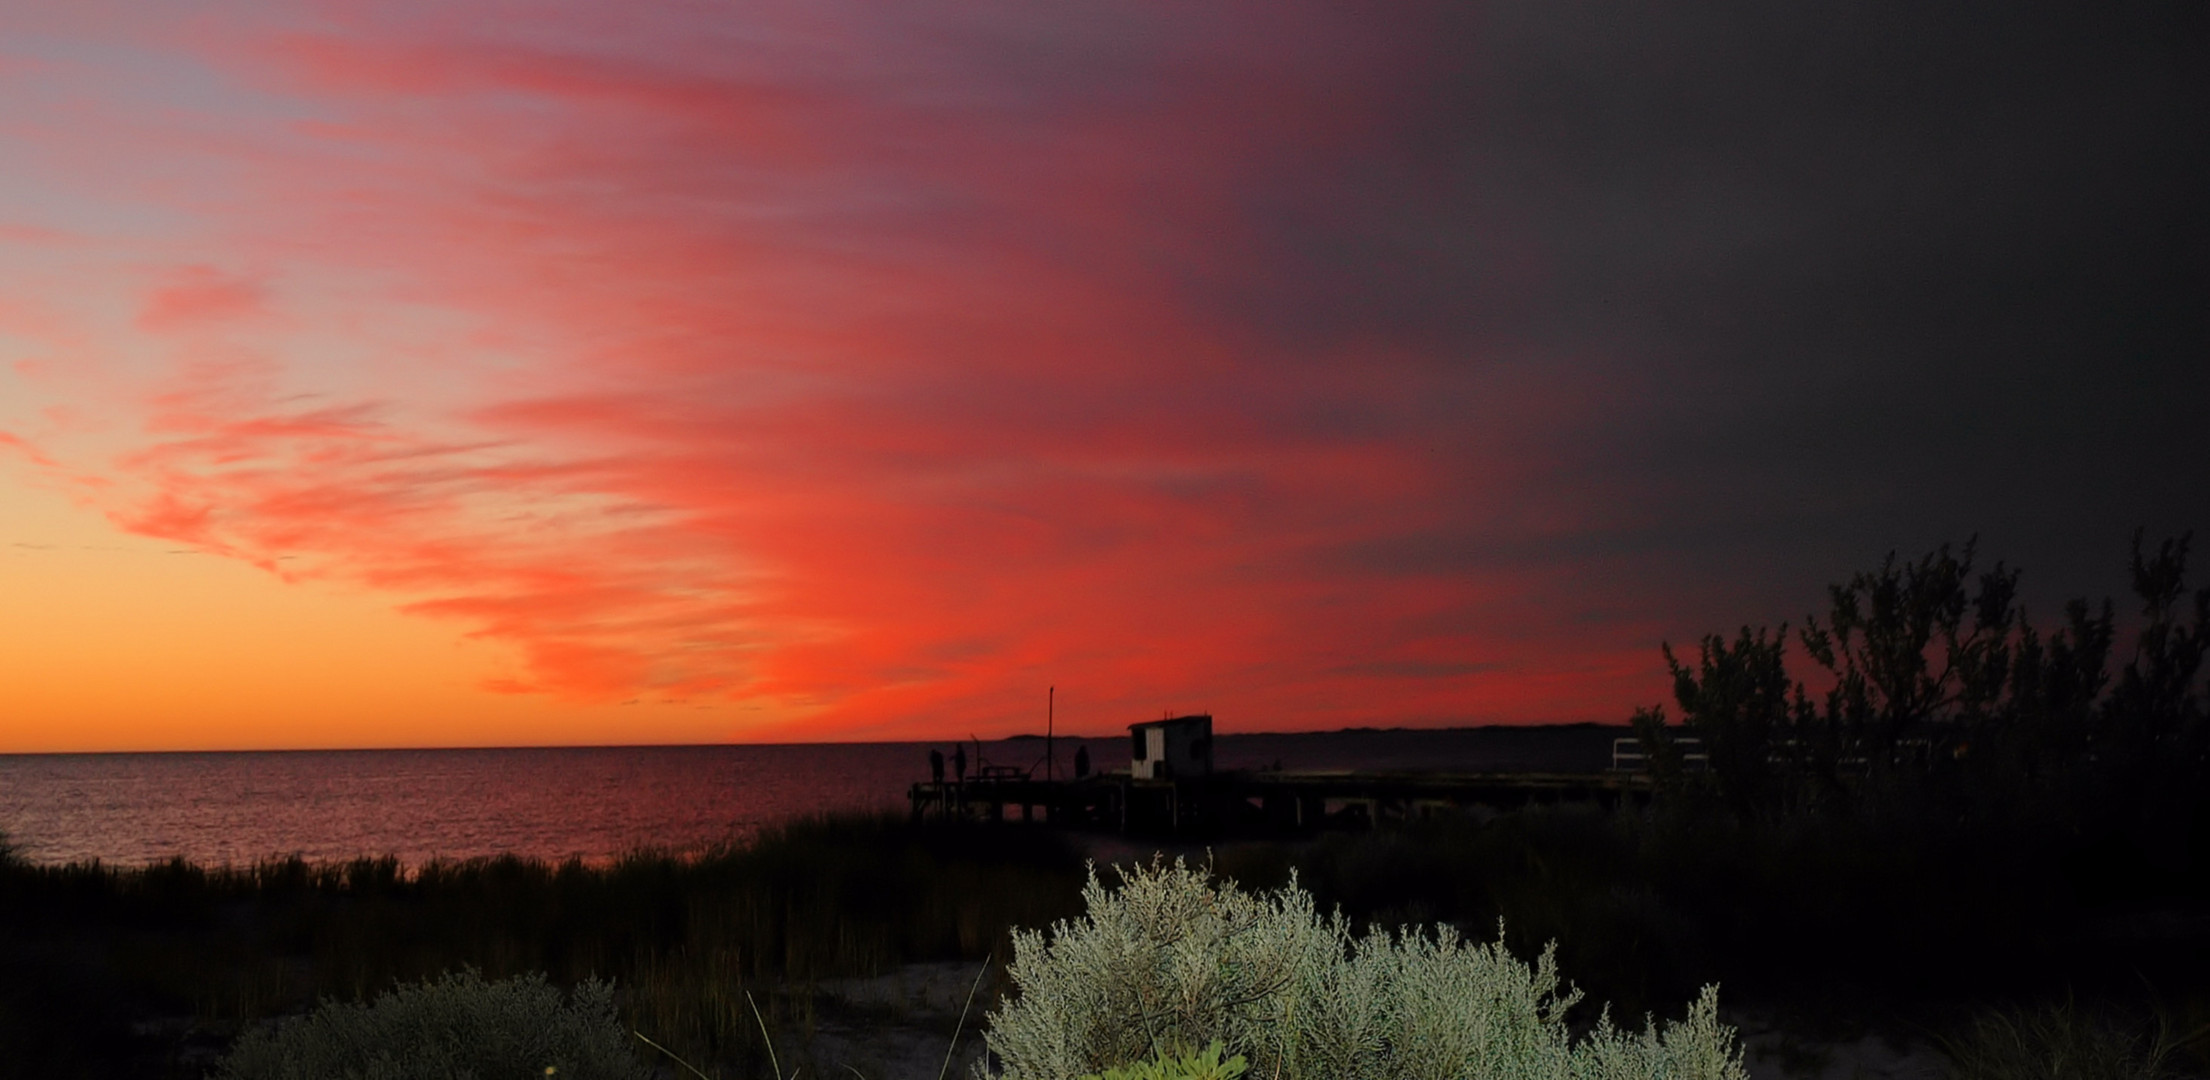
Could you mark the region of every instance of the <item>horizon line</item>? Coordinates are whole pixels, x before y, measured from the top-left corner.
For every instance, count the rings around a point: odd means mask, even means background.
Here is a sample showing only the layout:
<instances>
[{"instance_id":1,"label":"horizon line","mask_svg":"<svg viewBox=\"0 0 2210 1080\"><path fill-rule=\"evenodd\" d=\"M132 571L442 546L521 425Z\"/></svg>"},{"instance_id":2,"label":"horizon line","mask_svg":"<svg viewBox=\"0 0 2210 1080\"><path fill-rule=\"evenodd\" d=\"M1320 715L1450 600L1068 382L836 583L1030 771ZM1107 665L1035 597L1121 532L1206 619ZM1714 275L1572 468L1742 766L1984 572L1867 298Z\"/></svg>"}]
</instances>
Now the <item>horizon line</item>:
<instances>
[{"instance_id":1,"label":"horizon line","mask_svg":"<svg viewBox=\"0 0 2210 1080\"><path fill-rule=\"evenodd\" d=\"M727 742L632 743L565 743L429 746L328 746L43 750L0 750L0 758L22 757L179 754L322 753L423 752L539 750L689 749L743 747L894 746L954 745L973 742L1044 741L1047 734L1025 732L977 740L972 738ZM1631 728L1632 724L1595 721L1573 721L1548 723L1498 723L1465 725L1376 727L1367 725L1292 731L1243 731L1215 732L1220 738L1427 732L1461 732L1496 729L1585 728ZM1126 731L1107 734L1076 734L1048 736L1058 740L1104 741L1128 738Z\"/></svg>"}]
</instances>

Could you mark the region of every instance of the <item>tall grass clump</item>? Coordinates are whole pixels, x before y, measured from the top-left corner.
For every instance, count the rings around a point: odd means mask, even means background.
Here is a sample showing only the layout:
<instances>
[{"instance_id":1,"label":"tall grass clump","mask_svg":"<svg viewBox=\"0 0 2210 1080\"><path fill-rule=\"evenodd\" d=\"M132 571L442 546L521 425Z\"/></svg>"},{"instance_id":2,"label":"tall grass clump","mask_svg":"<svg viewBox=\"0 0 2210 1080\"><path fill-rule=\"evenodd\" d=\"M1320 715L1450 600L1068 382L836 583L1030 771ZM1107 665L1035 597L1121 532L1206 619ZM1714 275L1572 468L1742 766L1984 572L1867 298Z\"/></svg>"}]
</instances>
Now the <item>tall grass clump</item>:
<instances>
[{"instance_id":1,"label":"tall grass clump","mask_svg":"<svg viewBox=\"0 0 2210 1080\"><path fill-rule=\"evenodd\" d=\"M1008 955L1002 938L1013 925L1043 925L1079 911L1082 859L1056 830L911 824L901 815L842 815L786 822L729 845L696 852L638 852L603 865L506 857L405 866L388 856L321 864L295 858L204 868L178 859L139 868L97 863L43 865L0 859L0 1074L55 1078L128 1076L159 1080L205 1080L196 1057L266 1019L303 1014L323 999L360 1000L466 966L492 981L536 972L563 988L599 976L618 984L615 1007L626 1024L709 1071L764 1068L765 1042L745 995L753 994L769 1026L798 1035L807 1029L819 980L879 974L909 963ZM192 1026L184 1035L164 1026L180 1017Z\"/></svg>"},{"instance_id":2,"label":"tall grass clump","mask_svg":"<svg viewBox=\"0 0 2210 1080\"><path fill-rule=\"evenodd\" d=\"M1051 1080L1182 1055L1215 1041L1248 1060L1250 1075L1291 1080L1421 1080L1468 1077L1576 1080L1744 1080L1733 1031L1716 1020L1716 987L1706 987L1683 1020L1630 1035L1613 1026L1607 1009L1585 1037L1575 1040L1565 1017L1582 995L1561 983L1551 946L1530 966L1510 955L1501 939L1486 944L1463 941L1453 928L1373 930L1356 937L1340 912L1323 918L1295 882L1270 894L1250 894L1178 861L1117 871L1120 886L1109 891L1092 872L1084 891L1084 917L1014 934L1013 995L990 1017L986 1043L1001 1072L979 1062L977 1078Z\"/></svg>"},{"instance_id":3,"label":"tall grass clump","mask_svg":"<svg viewBox=\"0 0 2210 1080\"><path fill-rule=\"evenodd\" d=\"M470 1077L556 1077L560 1080L646 1080L653 1075L630 1050L630 1038L615 1018L612 986L601 982L582 982L566 997L537 974L490 982L471 970L389 990L369 1002L325 1002L307 1015L244 1034L218 1066L214 1080L455 1080Z\"/></svg>"},{"instance_id":4,"label":"tall grass clump","mask_svg":"<svg viewBox=\"0 0 2210 1080\"><path fill-rule=\"evenodd\" d=\"M2177 1039L2160 1014L2154 1024L2142 1024L2116 1014L2087 1010L2069 1001L2061 1005L1997 1010L1980 1014L1962 1033L1939 1041L1947 1062L1947 1080L2163 1080L2196 1074L2177 1065L2181 1047L2210 1033L2210 1029L2200 1029Z\"/></svg>"}]
</instances>

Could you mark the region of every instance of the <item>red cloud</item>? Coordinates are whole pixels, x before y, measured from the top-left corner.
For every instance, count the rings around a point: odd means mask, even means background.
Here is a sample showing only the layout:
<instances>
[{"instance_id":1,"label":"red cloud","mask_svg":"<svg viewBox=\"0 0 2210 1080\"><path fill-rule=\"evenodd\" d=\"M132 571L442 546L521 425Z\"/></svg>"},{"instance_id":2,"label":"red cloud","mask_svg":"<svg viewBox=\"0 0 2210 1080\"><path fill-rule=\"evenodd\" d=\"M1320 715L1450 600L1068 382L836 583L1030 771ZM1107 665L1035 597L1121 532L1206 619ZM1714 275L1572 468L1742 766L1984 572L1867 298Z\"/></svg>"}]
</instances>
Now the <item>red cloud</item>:
<instances>
[{"instance_id":1,"label":"red cloud","mask_svg":"<svg viewBox=\"0 0 2210 1080\"><path fill-rule=\"evenodd\" d=\"M21 245L35 245L47 247L73 246L82 243L82 238L62 230L31 224L0 222L0 242Z\"/></svg>"},{"instance_id":2,"label":"red cloud","mask_svg":"<svg viewBox=\"0 0 2210 1080\"><path fill-rule=\"evenodd\" d=\"M171 274L171 283L152 290L136 320L140 328L153 332L166 332L257 317L265 313L265 288L258 282L228 275L208 266L183 267Z\"/></svg>"},{"instance_id":3,"label":"red cloud","mask_svg":"<svg viewBox=\"0 0 2210 1080\"><path fill-rule=\"evenodd\" d=\"M741 680L741 664L731 649L711 647L728 636L730 577L651 509L594 498L606 466L587 463L532 464L478 444L438 443L387 425L375 407L362 405L286 412L273 400L246 407L247 388L219 371L201 384L165 396L154 427L172 434L119 463L147 492L115 516L125 529L243 558L286 576L336 578L412 597L408 610L465 620L481 635L519 646L534 689L594 699L647 687L689 690L729 686Z\"/></svg>"},{"instance_id":4,"label":"red cloud","mask_svg":"<svg viewBox=\"0 0 2210 1080\"><path fill-rule=\"evenodd\" d=\"M6 447L20 454L32 464L48 469L57 468L58 464L53 458L35 445L19 436L5 431L0 431L0 447Z\"/></svg>"}]
</instances>

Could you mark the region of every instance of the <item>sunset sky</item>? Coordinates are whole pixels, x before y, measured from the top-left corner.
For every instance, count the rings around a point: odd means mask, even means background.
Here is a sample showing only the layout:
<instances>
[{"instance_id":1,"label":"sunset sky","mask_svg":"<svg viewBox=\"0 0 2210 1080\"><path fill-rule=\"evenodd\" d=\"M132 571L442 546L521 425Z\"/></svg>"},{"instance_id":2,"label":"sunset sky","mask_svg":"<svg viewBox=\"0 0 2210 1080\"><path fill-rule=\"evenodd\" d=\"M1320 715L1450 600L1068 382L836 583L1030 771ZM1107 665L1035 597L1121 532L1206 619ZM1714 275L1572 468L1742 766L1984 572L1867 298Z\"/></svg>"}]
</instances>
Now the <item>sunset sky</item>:
<instances>
[{"instance_id":1,"label":"sunset sky","mask_svg":"<svg viewBox=\"0 0 2210 1080\"><path fill-rule=\"evenodd\" d=\"M0 751L905 739L1040 731L1051 685L1062 730L1104 733L1164 711L1211 710L1226 731L1621 719L1666 695L1658 643L1804 616L1850 571L1966 536L2025 570L2029 610L2121 590L2128 537L2210 530L2210 184L2204 4L1830 3L850 3L0 2Z\"/></svg>"}]
</instances>

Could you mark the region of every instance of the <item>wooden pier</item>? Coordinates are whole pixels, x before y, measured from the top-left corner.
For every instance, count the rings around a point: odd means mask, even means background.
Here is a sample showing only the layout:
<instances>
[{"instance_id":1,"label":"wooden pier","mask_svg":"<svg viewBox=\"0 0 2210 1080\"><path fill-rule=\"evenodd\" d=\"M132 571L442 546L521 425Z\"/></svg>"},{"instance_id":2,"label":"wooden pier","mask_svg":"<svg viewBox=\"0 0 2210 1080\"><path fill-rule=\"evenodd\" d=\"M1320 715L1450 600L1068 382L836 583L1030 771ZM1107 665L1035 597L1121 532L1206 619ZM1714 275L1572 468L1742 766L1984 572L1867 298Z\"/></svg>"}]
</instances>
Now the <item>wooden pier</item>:
<instances>
[{"instance_id":1,"label":"wooden pier","mask_svg":"<svg viewBox=\"0 0 2210 1080\"><path fill-rule=\"evenodd\" d=\"M1003 773L957 781L914 783L909 792L913 820L1015 821L1149 834L1300 833L1326 828L1361 828L1487 809L1502 811L1534 804L1582 803L1608 807L1647 801L1652 790L1646 773L1619 771L1592 773L1364 773L1344 771L1216 772L1183 779L1140 779L1122 772L1066 781Z\"/></svg>"}]
</instances>

